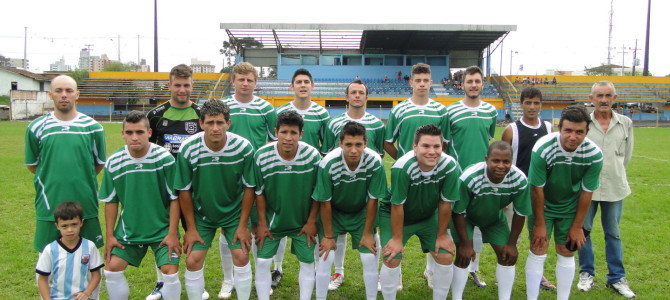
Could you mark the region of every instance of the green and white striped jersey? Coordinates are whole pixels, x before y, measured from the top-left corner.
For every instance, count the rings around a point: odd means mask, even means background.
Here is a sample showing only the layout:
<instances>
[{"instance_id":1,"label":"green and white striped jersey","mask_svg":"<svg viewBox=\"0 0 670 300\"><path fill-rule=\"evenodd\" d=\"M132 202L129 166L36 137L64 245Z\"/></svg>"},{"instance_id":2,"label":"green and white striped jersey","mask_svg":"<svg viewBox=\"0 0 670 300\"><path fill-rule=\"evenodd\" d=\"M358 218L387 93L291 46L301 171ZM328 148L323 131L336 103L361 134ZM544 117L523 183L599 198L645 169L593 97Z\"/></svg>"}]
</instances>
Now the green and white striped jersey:
<instances>
[{"instance_id":1,"label":"green and white striped jersey","mask_svg":"<svg viewBox=\"0 0 670 300\"><path fill-rule=\"evenodd\" d=\"M385 172L381 158L376 152L366 147L357 168L351 172L347 166L343 154L342 148L338 147L330 152L323 158L319 164L317 174L317 182L312 197L315 201L323 202L330 201L332 210L343 213L358 216L365 218L365 214L368 200L385 198L388 191Z\"/></svg>"},{"instance_id":2,"label":"green and white striped jersey","mask_svg":"<svg viewBox=\"0 0 670 300\"><path fill-rule=\"evenodd\" d=\"M496 223L503 215L502 209L511 203L513 203L514 210L517 215L524 216L532 215L532 210L530 200L530 190L527 179L523 172L515 166L511 166L510 170L500 183L495 183L491 182L486 174L487 166L486 162L479 162L464 170L459 179L460 183L460 199L456 202L452 208L453 213L465 214L467 219L472 223L480 227L486 227Z\"/></svg>"},{"instance_id":3,"label":"green and white striped jersey","mask_svg":"<svg viewBox=\"0 0 670 300\"><path fill-rule=\"evenodd\" d=\"M488 149L489 141L494 138L497 116L497 112L495 107L487 102L481 101L479 107L468 107L462 100L452 104L447 107L447 130L443 133L448 141L448 154L455 158L463 169L471 165L484 160Z\"/></svg>"},{"instance_id":4,"label":"green and white striped jersey","mask_svg":"<svg viewBox=\"0 0 670 300\"><path fill-rule=\"evenodd\" d=\"M304 142L300 141L298 147L297 153L293 160L284 160L279 154L277 148L277 142L270 143L260 148L254 155L254 165L256 180L256 194L266 196L266 209L265 213L268 226L272 233L285 234L299 231L307 221L312 200L311 196L316 180L317 167L321 157L318 150Z\"/></svg>"},{"instance_id":5,"label":"green and white striped jersey","mask_svg":"<svg viewBox=\"0 0 670 300\"><path fill-rule=\"evenodd\" d=\"M414 151L413 150L400 157L391 168L391 193L390 200L383 199L379 212L390 213L392 205L403 205L404 211L404 224L409 225L425 220L436 213L440 201L457 202L460 196L458 180L461 173L461 169L455 160L443 152L439 161L431 171L427 172L421 171Z\"/></svg>"},{"instance_id":6,"label":"green and white striped jersey","mask_svg":"<svg viewBox=\"0 0 670 300\"><path fill-rule=\"evenodd\" d=\"M252 102L246 103L242 103L235 100L234 95L220 99L227 104L230 110L230 114L231 124L228 130L241 136L250 141L255 150L269 142L277 139L274 135L277 117L274 107L267 101L254 95Z\"/></svg>"},{"instance_id":7,"label":"green and white striped jersey","mask_svg":"<svg viewBox=\"0 0 670 300\"><path fill-rule=\"evenodd\" d=\"M229 227L238 225L242 206L242 196L245 187L255 187L255 180L253 166L253 148L250 142L244 138L232 132L226 132L226 141L224 147L220 151L214 152L207 147L204 137L204 132L199 132L183 142L176 161L176 172L174 183L174 190L191 190L195 218L217 227Z\"/></svg>"},{"instance_id":8,"label":"green and white striped jersey","mask_svg":"<svg viewBox=\"0 0 670 300\"><path fill-rule=\"evenodd\" d=\"M289 102L276 109L277 115L286 110L293 110L302 115L304 122L303 130L304 132L301 140L317 149L321 149L323 140L324 132L327 128L330 117L328 111L323 107L312 101L310 107L306 110L299 110L294 106L292 102Z\"/></svg>"},{"instance_id":9,"label":"green and white striped jersey","mask_svg":"<svg viewBox=\"0 0 670 300\"><path fill-rule=\"evenodd\" d=\"M94 218L98 216L96 165L105 164L106 150L105 136L102 126L89 116L78 113L74 119L69 121L62 121L56 118L52 112L36 119L29 124L25 136L25 165L37 167L34 178L36 216L39 221L54 221L53 210L61 203L67 201L76 201L82 205L84 213L84 219Z\"/></svg>"},{"instance_id":10,"label":"green and white striped jersey","mask_svg":"<svg viewBox=\"0 0 670 300\"><path fill-rule=\"evenodd\" d=\"M383 122L373 115L367 112L365 114L361 119L354 119L348 116L346 112L330 120L325 131L322 153L327 153L338 147L339 147L340 133L345 124L351 121L358 122L366 128L366 131L368 143L367 147L375 151L380 155L384 155L384 150L383 146L384 138L384 126Z\"/></svg>"},{"instance_id":11,"label":"green and white striped jersey","mask_svg":"<svg viewBox=\"0 0 670 300\"><path fill-rule=\"evenodd\" d=\"M391 111L386 125L385 136L385 141L392 143L398 140L398 158L413 150L414 135L417 129L421 126L428 124L433 124L441 128L444 137L446 126L444 118L447 112L446 107L433 99L429 99L427 104L423 105L417 105L412 102L411 97L396 105Z\"/></svg>"},{"instance_id":12,"label":"green and white striped jersey","mask_svg":"<svg viewBox=\"0 0 670 300\"><path fill-rule=\"evenodd\" d=\"M533 148L529 173L529 183L533 186L544 187L545 207L545 215L551 217L563 217L572 216L576 213L579 196L582 190L591 192L599 188L599 177L603 162L603 154L596 144L586 137L574 152L566 152L561 145L560 138L560 132L554 132L546 135L539 139Z\"/></svg>"},{"instance_id":13,"label":"green and white striped jersey","mask_svg":"<svg viewBox=\"0 0 670 300\"><path fill-rule=\"evenodd\" d=\"M123 146L109 157L105 165L102 183L98 198L103 202L113 203L117 202L121 204L121 212L113 235L122 243L129 244L148 244L162 241L169 231L169 215L170 201L177 201L177 196L173 192L173 181L175 165L175 159L168 150L150 142L150 149L143 158L133 158L128 151L127 146Z\"/></svg>"}]
</instances>

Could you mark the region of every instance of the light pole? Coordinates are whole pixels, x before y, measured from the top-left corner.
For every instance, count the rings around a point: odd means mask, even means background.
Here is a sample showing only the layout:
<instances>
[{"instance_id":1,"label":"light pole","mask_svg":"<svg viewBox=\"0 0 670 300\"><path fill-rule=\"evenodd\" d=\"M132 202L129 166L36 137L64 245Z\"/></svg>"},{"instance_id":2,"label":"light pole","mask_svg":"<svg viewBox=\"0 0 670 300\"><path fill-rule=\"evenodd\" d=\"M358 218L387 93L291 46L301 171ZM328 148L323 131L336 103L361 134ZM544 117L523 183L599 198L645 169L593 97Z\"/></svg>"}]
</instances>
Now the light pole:
<instances>
[{"instance_id":1,"label":"light pole","mask_svg":"<svg viewBox=\"0 0 670 300\"><path fill-rule=\"evenodd\" d=\"M518 54L518 51L510 50L510 73L508 74L513 75L512 73L513 63L513 54Z\"/></svg>"}]
</instances>

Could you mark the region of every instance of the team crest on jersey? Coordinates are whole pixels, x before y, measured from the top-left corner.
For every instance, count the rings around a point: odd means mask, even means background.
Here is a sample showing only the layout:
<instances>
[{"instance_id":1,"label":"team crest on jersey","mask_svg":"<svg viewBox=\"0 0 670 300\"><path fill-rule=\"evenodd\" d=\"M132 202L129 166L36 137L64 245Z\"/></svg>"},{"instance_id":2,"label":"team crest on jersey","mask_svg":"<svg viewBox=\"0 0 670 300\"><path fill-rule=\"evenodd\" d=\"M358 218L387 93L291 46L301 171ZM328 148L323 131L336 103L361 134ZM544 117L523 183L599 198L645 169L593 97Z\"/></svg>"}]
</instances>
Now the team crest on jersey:
<instances>
[{"instance_id":1,"label":"team crest on jersey","mask_svg":"<svg viewBox=\"0 0 670 300\"><path fill-rule=\"evenodd\" d=\"M163 122L162 126L168 126L168 120L163 120Z\"/></svg>"},{"instance_id":2,"label":"team crest on jersey","mask_svg":"<svg viewBox=\"0 0 670 300\"><path fill-rule=\"evenodd\" d=\"M242 113L246 112L246 108L240 108L240 112Z\"/></svg>"},{"instance_id":3,"label":"team crest on jersey","mask_svg":"<svg viewBox=\"0 0 670 300\"><path fill-rule=\"evenodd\" d=\"M88 264L88 263L90 260L90 255L88 254L86 254L81 256L81 263L84 265Z\"/></svg>"},{"instance_id":4,"label":"team crest on jersey","mask_svg":"<svg viewBox=\"0 0 670 300\"><path fill-rule=\"evenodd\" d=\"M195 134L197 131L197 123L193 122L185 122L185 131L190 134Z\"/></svg>"},{"instance_id":5,"label":"team crest on jersey","mask_svg":"<svg viewBox=\"0 0 670 300\"><path fill-rule=\"evenodd\" d=\"M216 156L218 157L212 157L212 162L219 162L220 157Z\"/></svg>"},{"instance_id":6,"label":"team crest on jersey","mask_svg":"<svg viewBox=\"0 0 670 300\"><path fill-rule=\"evenodd\" d=\"M572 162L572 157L568 156L565 157L565 162Z\"/></svg>"},{"instance_id":7,"label":"team crest on jersey","mask_svg":"<svg viewBox=\"0 0 670 300\"><path fill-rule=\"evenodd\" d=\"M419 112L419 114L423 114L421 115L425 114L425 110L424 109L420 109Z\"/></svg>"},{"instance_id":8,"label":"team crest on jersey","mask_svg":"<svg viewBox=\"0 0 670 300\"><path fill-rule=\"evenodd\" d=\"M140 163L136 163L138 164L134 164L136 165L135 169L137 170L138 169L142 169L142 164Z\"/></svg>"},{"instance_id":9,"label":"team crest on jersey","mask_svg":"<svg viewBox=\"0 0 670 300\"><path fill-rule=\"evenodd\" d=\"M494 187L491 188L493 193L497 193L498 192L498 188Z\"/></svg>"},{"instance_id":10,"label":"team crest on jersey","mask_svg":"<svg viewBox=\"0 0 670 300\"><path fill-rule=\"evenodd\" d=\"M472 116L477 116L477 112L475 111L473 111L472 114Z\"/></svg>"},{"instance_id":11,"label":"team crest on jersey","mask_svg":"<svg viewBox=\"0 0 670 300\"><path fill-rule=\"evenodd\" d=\"M63 126L62 127L62 131L68 131L70 130L70 126L66 125L65 125Z\"/></svg>"},{"instance_id":12,"label":"team crest on jersey","mask_svg":"<svg viewBox=\"0 0 670 300\"><path fill-rule=\"evenodd\" d=\"M285 165L285 171L291 171L292 170L292 166L291 165L287 165L286 167Z\"/></svg>"}]
</instances>

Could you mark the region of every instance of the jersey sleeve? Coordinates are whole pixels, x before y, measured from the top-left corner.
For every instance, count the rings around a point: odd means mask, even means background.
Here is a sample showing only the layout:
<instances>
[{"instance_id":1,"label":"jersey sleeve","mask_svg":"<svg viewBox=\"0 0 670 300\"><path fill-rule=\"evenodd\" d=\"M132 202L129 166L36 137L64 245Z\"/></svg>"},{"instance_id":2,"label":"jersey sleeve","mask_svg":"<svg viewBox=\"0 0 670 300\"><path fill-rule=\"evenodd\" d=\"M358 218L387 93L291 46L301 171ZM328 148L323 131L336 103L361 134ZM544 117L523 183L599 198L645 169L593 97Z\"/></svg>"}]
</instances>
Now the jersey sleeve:
<instances>
[{"instance_id":1,"label":"jersey sleeve","mask_svg":"<svg viewBox=\"0 0 670 300\"><path fill-rule=\"evenodd\" d=\"M25 139L25 165L29 165L34 166L38 164L40 155L39 150L39 142L37 138L33 132L32 132L30 127L28 127L26 132Z\"/></svg>"},{"instance_id":2,"label":"jersey sleeve","mask_svg":"<svg viewBox=\"0 0 670 300\"><path fill-rule=\"evenodd\" d=\"M48 244L43 250L39 256L38 261L36 267L36 273L46 276L50 275L52 273L53 259L51 255L51 244Z\"/></svg>"},{"instance_id":3,"label":"jersey sleeve","mask_svg":"<svg viewBox=\"0 0 670 300\"><path fill-rule=\"evenodd\" d=\"M108 171L109 160L104 168L103 177L98 195L98 199L102 202L115 203L119 202L118 196L115 190L112 174Z\"/></svg>"},{"instance_id":4,"label":"jersey sleeve","mask_svg":"<svg viewBox=\"0 0 670 300\"><path fill-rule=\"evenodd\" d=\"M335 140L336 138L331 127L332 123L333 122L329 122L329 123L324 129L323 141L322 146L321 153L327 153L331 151L334 147Z\"/></svg>"},{"instance_id":5,"label":"jersey sleeve","mask_svg":"<svg viewBox=\"0 0 670 300\"><path fill-rule=\"evenodd\" d=\"M543 187L545 185L547 178L546 161L541 155L542 148L532 152L531 157L528 180L531 186Z\"/></svg>"},{"instance_id":6,"label":"jersey sleeve","mask_svg":"<svg viewBox=\"0 0 670 300\"><path fill-rule=\"evenodd\" d=\"M458 202L460 195L460 182L459 178L461 175L461 170L459 166L453 159L446 168L448 168L444 184L443 184L441 193L441 197L443 201L452 202Z\"/></svg>"},{"instance_id":7,"label":"jersey sleeve","mask_svg":"<svg viewBox=\"0 0 670 300\"><path fill-rule=\"evenodd\" d=\"M255 191L256 195L260 195L263 194L264 190L264 181L263 176L261 171L260 160L258 157L259 152L257 151L254 156L253 165L252 167L253 169L255 181L256 182Z\"/></svg>"},{"instance_id":8,"label":"jersey sleeve","mask_svg":"<svg viewBox=\"0 0 670 300\"><path fill-rule=\"evenodd\" d=\"M397 140L399 131L396 127L400 125L398 123L399 121L396 116L394 111L391 111L391 112L387 121L385 131L384 140L391 143L395 142Z\"/></svg>"},{"instance_id":9,"label":"jersey sleeve","mask_svg":"<svg viewBox=\"0 0 670 300\"><path fill-rule=\"evenodd\" d=\"M189 158L185 156L186 151L180 151L177 156L176 163L175 174L174 178L173 185L175 191L185 190L189 190L192 185L192 177L194 169Z\"/></svg>"},{"instance_id":10,"label":"jersey sleeve","mask_svg":"<svg viewBox=\"0 0 670 300\"><path fill-rule=\"evenodd\" d=\"M378 132L373 136L375 137L373 141L368 141L373 143L376 150L377 148L379 152L378 152L380 156L384 156L384 133L385 135L383 124L382 125L382 126L377 129L374 129Z\"/></svg>"},{"instance_id":11,"label":"jersey sleeve","mask_svg":"<svg viewBox=\"0 0 670 300\"><path fill-rule=\"evenodd\" d=\"M328 128L328 124L330 120L330 115L326 112L322 115L323 119L321 122L321 127L319 131L319 139L321 147L320 152L325 155L328 151L324 149L325 147L325 136L329 130Z\"/></svg>"},{"instance_id":12,"label":"jersey sleeve","mask_svg":"<svg viewBox=\"0 0 670 300\"><path fill-rule=\"evenodd\" d=\"M106 142L105 135L103 127L99 124L97 124L100 130L96 130L93 134L94 143L93 148L95 160L97 165L101 165L105 164L106 152Z\"/></svg>"},{"instance_id":13,"label":"jersey sleeve","mask_svg":"<svg viewBox=\"0 0 670 300\"><path fill-rule=\"evenodd\" d=\"M275 109L270 105L270 109L268 113L266 115L265 113L266 123L266 127L269 141L273 141L277 140L277 138L274 131L276 126L277 120L277 113Z\"/></svg>"},{"instance_id":14,"label":"jersey sleeve","mask_svg":"<svg viewBox=\"0 0 670 300\"><path fill-rule=\"evenodd\" d=\"M442 118L442 128L443 136L447 143L451 142L451 123L448 109L447 107L447 112Z\"/></svg>"},{"instance_id":15,"label":"jersey sleeve","mask_svg":"<svg viewBox=\"0 0 670 300\"><path fill-rule=\"evenodd\" d=\"M149 120L150 129L152 129L152 131L151 135L149 139L150 142L155 143L157 142L158 131L157 128L160 117L156 116L155 108L151 110L146 115Z\"/></svg>"},{"instance_id":16,"label":"jersey sleeve","mask_svg":"<svg viewBox=\"0 0 670 300\"><path fill-rule=\"evenodd\" d=\"M245 149L245 153L244 157L243 168L242 181L245 187L251 188L256 186L256 178L254 172L254 155L253 148L250 143L249 143Z\"/></svg>"},{"instance_id":17,"label":"jersey sleeve","mask_svg":"<svg viewBox=\"0 0 670 300\"><path fill-rule=\"evenodd\" d=\"M488 133L489 135L489 140L493 140L495 135L496 126L497 120L497 114L495 110L494 110L492 119L491 124L489 127Z\"/></svg>"},{"instance_id":18,"label":"jersey sleeve","mask_svg":"<svg viewBox=\"0 0 670 300\"><path fill-rule=\"evenodd\" d=\"M530 188L526 179L523 179L523 183L520 183L519 188L514 196L513 203L514 212L518 215L523 216L528 216L532 215L532 210L530 192Z\"/></svg>"},{"instance_id":19,"label":"jersey sleeve","mask_svg":"<svg viewBox=\"0 0 670 300\"><path fill-rule=\"evenodd\" d=\"M368 189L368 197L371 199L378 199L387 198L388 194L387 179L385 170L383 167L383 163L380 158L375 164L372 170L372 175Z\"/></svg>"},{"instance_id":20,"label":"jersey sleeve","mask_svg":"<svg viewBox=\"0 0 670 300\"><path fill-rule=\"evenodd\" d=\"M464 179L459 178L459 198L452 206L452 213L462 214L466 213L467 208L472 199L473 195L470 189Z\"/></svg>"},{"instance_id":21,"label":"jersey sleeve","mask_svg":"<svg viewBox=\"0 0 670 300\"><path fill-rule=\"evenodd\" d=\"M174 186L174 180L176 167L176 163L173 156L171 155L166 157L165 163L163 169L165 173L165 188L171 200L177 200L178 195L173 188Z\"/></svg>"},{"instance_id":22,"label":"jersey sleeve","mask_svg":"<svg viewBox=\"0 0 670 300\"><path fill-rule=\"evenodd\" d=\"M333 185L331 175L327 168L327 164L321 163L317 168L317 174L316 185L313 191L312 196L313 199L319 202L326 202L332 200L332 195Z\"/></svg>"},{"instance_id":23,"label":"jersey sleeve","mask_svg":"<svg viewBox=\"0 0 670 300\"><path fill-rule=\"evenodd\" d=\"M409 187L409 175L401 168L392 168L391 173L392 180L391 187L391 203L396 205L400 205L404 204L407 199Z\"/></svg>"},{"instance_id":24,"label":"jersey sleeve","mask_svg":"<svg viewBox=\"0 0 670 300\"><path fill-rule=\"evenodd\" d=\"M89 242L89 248L90 246L89 254L90 254L88 266L88 270L92 272L100 269L104 266L104 262L101 257L98 250L93 242Z\"/></svg>"},{"instance_id":25,"label":"jersey sleeve","mask_svg":"<svg viewBox=\"0 0 670 300\"><path fill-rule=\"evenodd\" d=\"M592 192L596 190L600 186L599 179L603 164L602 154L599 154L599 158L590 165L586 170L582 179L582 186L581 188L585 191Z\"/></svg>"}]
</instances>

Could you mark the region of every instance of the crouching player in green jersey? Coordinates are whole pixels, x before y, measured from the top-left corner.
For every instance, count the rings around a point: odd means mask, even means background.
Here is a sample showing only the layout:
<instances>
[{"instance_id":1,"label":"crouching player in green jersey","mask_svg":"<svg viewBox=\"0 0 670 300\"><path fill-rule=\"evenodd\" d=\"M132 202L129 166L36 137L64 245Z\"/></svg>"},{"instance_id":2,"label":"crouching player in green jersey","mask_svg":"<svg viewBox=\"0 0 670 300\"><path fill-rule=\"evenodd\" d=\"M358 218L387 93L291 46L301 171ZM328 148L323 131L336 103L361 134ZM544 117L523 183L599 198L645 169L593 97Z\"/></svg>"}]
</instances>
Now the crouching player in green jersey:
<instances>
[{"instance_id":1,"label":"crouching player in green jersey","mask_svg":"<svg viewBox=\"0 0 670 300\"><path fill-rule=\"evenodd\" d=\"M105 164L104 175L99 193L99 200L105 203L106 237L105 253L106 265L104 273L108 295L110 300L129 299L129 287L123 272L129 264L138 268L149 247L154 252L156 264L163 274L164 285L161 291L165 300L180 300L181 288L178 272L181 247L178 235L178 227L180 211L177 196L172 191L175 163L175 159L165 148L149 142L151 131L147 117L139 111L131 111L124 119L122 133L126 145L110 156ZM119 215L119 202L122 207Z\"/></svg>"},{"instance_id":2,"label":"crouching player in green jersey","mask_svg":"<svg viewBox=\"0 0 670 300\"><path fill-rule=\"evenodd\" d=\"M365 285L367 299L376 299L378 275L377 271L376 246L374 235L374 224L376 216L378 199L385 197L387 192L386 177L381 158L378 153L366 147L368 142L365 127L359 123L351 121L342 126L340 137L339 147L328 153L319 164L317 174L317 183L312 198L320 203L320 226L319 234L321 238L319 252L320 260L317 265L316 280L316 299L326 299L329 284L330 272L335 254L336 243L335 239L341 234L351 233L352 239L352 247L359 250L363 268L363 277Z\"/></svg>"},{"instance_id":3,"label":"crouching player in green jersey","mask_svg":"<svg viewBox=\"0 0 670 300\"><path fill-rule=\"evenodd\" d=\"M453 205L453 225L451 232L453 238L457 245L457 250L452 287L452 299L461 300L468 278L468 267L475 253L473 246L473 231L475 226L480 228L484 243L489 243L495 252L497 257L496 277L498 285L498 299L510 299L515 276L515 266L518 256L516 244L520 233L523 227L526 216L531 214L530 195L527 179L521 170L512 165L512 147L504 141L497 141L490 145L484 162L479 162L465 169L460 177L460 199ZM507 220L502 209L513 202L514 211L511 232L507 224Z\"/></svg>"},{"instance_id":4,"label":"crouching player in green jersey","mask_svg":"<svg viewBox=\"0 0 670 300\"><path fill-rule=\"evenodd\" d=\"M248 252L251 244L251 237L248 227L248 218L254 198L253 147L249 141L238 135L227 131L231 123L229 107L223 102L218 100L210 100L202 105L199 123L204 132L197 133L182 143L178 156L174 186L179 192L180 206L186 221L186 232L184 238L184 249L186 256L185 288L189 299L201 299L205 287L204 270L204 260L219 227L231 250L234 269L233 284L237 292L237 299L248 299L251 293L252 275Z\"/></svg>"},{"instance_id":5,"label":"crouching player in green jersey","mask_svg":"<svg viewBox=\"0 0 670 300\"><path fill-rule=\"evenodd\" d=\"M571 105L562 111L558 126L559 132L547 134L538 140L533 147L528 178L532 191L531 195L533 216L529 217L530 251L526 263L526 283L528 299L538 299L539 287L544 268L550 235L553 230L555 241L555 249L558 257L556 262L557 300L568 300L575 273L575 261L573 252L579 250L586 241L582 226L590 205L593 192L599 187L599 178L603 163L603 154L596 144L586 137L591 119L583 105Z\"/></svg>"},{"instance_id":6,"label":"crouching player in green jersey","mask_svg":"<svg viewBox=\"0 0 670 300\"><path fill-rule=\"evenodd\" d=\"M256 265L256 289L259 300L269 300L271 284L270 266L279 246L280 240L284 237L290 237L292 241L292 253L296 255L300 265L299 278L300 295L299 299L304 300L310 299L314 288L315 275L314 262L314 250L316 239L316 219L318 204L311 197L316 179L316 170L321 157L317 149L300 140L303 132L303 119L296 111L289 110L279 114L275 131L278 140L262 147L254 154L254 164L256 180L256 197L258 216L258 223L256 235L258 246Z\"/></svg>"},{"instance_id":7,"label":"crouching player in green jersey","mask_svg":"<svg viewBox=\"0 0 670 300\"><path fill-rule=\"evenodd\" d=\"M459 165L453 158L442 151L443 140L441 129L432 124L420 126L415 133L413 149L398 159L391 168L391 201L384 199L380 206L379 219L384 259L384 264L380 272L381 288L384 299L395 299L399 277L399 267L403 257L404 245L411 236L418 235L423 253L430 253L436 262L434 269L433 299L446 299L452 279L453 271L452 262L455 251L453 242L447 233L448 226L451 215L451 204L458 199L458 179L461 173Z\"/></svg>"}]
</instances>

